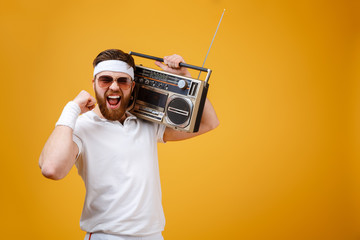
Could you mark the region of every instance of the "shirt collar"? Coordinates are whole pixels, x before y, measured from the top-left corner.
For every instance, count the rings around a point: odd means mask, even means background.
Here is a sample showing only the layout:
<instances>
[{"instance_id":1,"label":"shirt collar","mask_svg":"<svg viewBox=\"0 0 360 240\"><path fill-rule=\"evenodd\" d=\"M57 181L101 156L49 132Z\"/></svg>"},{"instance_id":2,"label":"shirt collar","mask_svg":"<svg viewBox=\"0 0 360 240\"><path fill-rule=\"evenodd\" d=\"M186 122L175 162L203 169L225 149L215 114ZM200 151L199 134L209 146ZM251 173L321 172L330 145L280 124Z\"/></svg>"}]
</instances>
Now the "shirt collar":
<instances>
[{"instance_id":1,"label":"shirt collar","mask_svg":"<svg viewBox=\"0 0 360 240\"><path fill-rule=\"evenodd\" d=\"M108 120L109 119L99 117L94 111L90 111L89 114L91 114L93 119L93 120L97 121L108 122L118 122L120 121L116 121ZM126 121L135 120L137 119L137 117L128 111L125 112L125 113L127 117L126 118L124 122Z\"/></svg>"}]
</instances>

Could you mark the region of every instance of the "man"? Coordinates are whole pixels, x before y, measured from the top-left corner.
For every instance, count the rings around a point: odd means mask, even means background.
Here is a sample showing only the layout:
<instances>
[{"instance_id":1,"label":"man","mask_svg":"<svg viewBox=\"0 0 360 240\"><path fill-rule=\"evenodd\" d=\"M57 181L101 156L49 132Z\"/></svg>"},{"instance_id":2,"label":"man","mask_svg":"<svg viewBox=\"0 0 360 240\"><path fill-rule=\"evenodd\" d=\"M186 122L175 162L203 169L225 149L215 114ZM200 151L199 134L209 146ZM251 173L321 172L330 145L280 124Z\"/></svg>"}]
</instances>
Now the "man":
<instances>
[{"instance_id":1,"label":"man","mask_svg":"<svg viewBox=\"0 0 360 240\"><path fill-rule=\"evenodd\" d=\"M77 97L66 105L51 135L47 141L40 156L39 163L43 175L48 178L56 180L64 178L75 163L86 187L86 196L80 222L81 229L87 232L85 239L110 239L119 240L128 239L161 240L165 222L161 201L161 193L157 154L157 142L184 140L204 133L217 127L219 123L214 110L210 102L206 100L199 131L195 133L180 132L168 127L139 119L127 111L133 89L135 85L134 78L135 65L132 56L116 49L111 49L101 52L93 61L94 71L93 87L96 95L96 101L87 91L81 91ZM183 58L178 55L164 57L164 63L154 62L158 66L168 72L191 77L187 69L179 66L179 62L184 62Z\"/></svg>"}]
</instances>

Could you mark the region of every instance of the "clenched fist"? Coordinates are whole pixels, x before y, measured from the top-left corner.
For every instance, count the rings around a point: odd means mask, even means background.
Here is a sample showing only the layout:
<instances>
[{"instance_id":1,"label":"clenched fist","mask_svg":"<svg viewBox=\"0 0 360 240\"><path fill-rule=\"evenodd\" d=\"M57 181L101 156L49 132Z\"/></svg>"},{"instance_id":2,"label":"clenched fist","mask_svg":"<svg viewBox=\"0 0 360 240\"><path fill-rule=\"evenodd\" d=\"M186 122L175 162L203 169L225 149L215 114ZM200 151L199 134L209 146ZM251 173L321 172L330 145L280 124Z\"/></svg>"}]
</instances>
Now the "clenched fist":
<instances>
[{"instance_id":1,"label":"clenched fist","mask_svg":"<svg viewBox=\"0 0 360 240\"><path fill-rule=\"evenodd\" d=\"M85 113L95 108L96 102L95 98L90 95L89 93L84 90L82 90L73 101L78 104L81 110L81 114Z\"/></svg>"}]
</instances>

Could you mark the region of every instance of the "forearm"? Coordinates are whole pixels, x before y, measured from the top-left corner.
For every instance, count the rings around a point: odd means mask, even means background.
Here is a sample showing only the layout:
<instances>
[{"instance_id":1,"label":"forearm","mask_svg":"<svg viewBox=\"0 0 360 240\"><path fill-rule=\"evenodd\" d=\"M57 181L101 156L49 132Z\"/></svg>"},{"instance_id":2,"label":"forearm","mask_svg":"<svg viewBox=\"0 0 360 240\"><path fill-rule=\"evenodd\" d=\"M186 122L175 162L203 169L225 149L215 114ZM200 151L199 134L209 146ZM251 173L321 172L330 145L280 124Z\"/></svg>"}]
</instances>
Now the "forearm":
<instances>
[{"instance_id":1,"label":"forearm","mask_svg":"<svg viewBox=\"0 0 360 240\"><path fill-rule=\"evenodd\" d=\"M209 99L206 99L206 100L203 112L202 119L201 119L199 132L204 133L213 129L214 129L219 125L219 121L217 117L216 113Z\"/></svg>"},{"instance_id":2,"label":"forearm","mask_svg":"<svg viewBox=\"0 0 360 240\"><path fill-rule=\"evenodd\" d=\"M73 133L72 129L66 126L56 126L54 130L49 138L46 143L40 156L39 163L43 175L48 178L56 180L65 177L72 167L75 161L78 150L76 145L73 141L72 137Z\"/></svg>"},{"instance_id":3,"label":"forearm","mask_svg":"<svg viewBox=\"0 0 360 240\"><path fill-rule=\"evenodd\" d=\"M60 179L66 176L66 175L70 170L75 161L76 155L78 152L77 145L73 141L73 131L78 117L81 112L79 105L73 101L71 101L65 106L61 115L57 122L54 130L47 141L40 156L39 163L43 175L48 178L55 179Z\"/></svg>"},{"instance_id":4,"label":"forearm","mask_svg":"<svg viewBox=\"0 0 360 240\"><path fill-rule=\"evenodd\" d=\"M206 100L200 124L199 131L197 132L191 133L179 131L176 130L168 127L166 129L163 137L164 141L177 141L191 138L205 133L216 128L219 124L219 121L212 105L208 99L206 99Z\"/></svg>"}]
</instances>

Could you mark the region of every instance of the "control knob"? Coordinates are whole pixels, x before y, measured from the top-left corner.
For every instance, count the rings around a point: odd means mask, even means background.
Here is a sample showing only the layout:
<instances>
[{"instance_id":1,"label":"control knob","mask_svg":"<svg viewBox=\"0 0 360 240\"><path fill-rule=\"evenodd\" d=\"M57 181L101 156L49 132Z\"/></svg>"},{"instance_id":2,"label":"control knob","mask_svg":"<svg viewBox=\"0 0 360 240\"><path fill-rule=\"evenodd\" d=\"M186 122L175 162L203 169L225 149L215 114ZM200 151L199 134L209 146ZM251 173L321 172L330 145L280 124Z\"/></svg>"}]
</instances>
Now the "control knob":
<instances>
[{"instance_id":1,"label":"control knob","mask_svg":"<svg viewBox=\"0 0 360 240\"><path fill-rule=\"evenodd\" d=\"M179 80L178 83L178 87L183 90L185 90L188 86L187 81L183 80Z\"/></svg>"}]
</instances>

